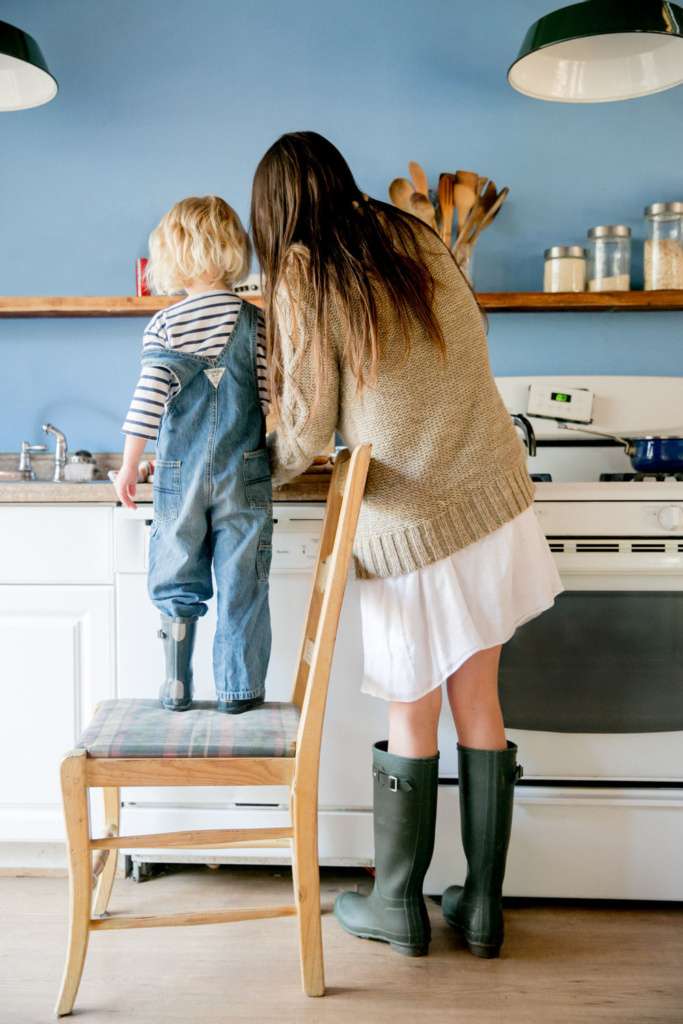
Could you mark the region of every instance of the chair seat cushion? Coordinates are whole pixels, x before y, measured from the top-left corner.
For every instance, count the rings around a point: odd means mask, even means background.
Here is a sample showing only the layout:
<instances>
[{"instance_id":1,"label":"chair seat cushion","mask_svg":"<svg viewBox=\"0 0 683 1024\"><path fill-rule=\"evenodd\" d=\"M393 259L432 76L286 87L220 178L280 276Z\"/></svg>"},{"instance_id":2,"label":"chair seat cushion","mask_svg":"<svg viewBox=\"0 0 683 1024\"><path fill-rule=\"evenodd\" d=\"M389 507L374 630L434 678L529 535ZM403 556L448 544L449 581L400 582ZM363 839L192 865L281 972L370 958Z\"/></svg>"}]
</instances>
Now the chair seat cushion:
<instances>
[{"instance_id":1,"label":"chair seat cushion","mask_svg":"<svg viewBox=\"0 0 683 1024\"><path fill-rule=\"evenodd\" d=\"M133 699L104 700L77 745L94 758L229 757L293 757L300 715L299 708L293 703L267 702L238 716L217 711L216 702L196 701L186 712L165 711L157 700Z\"/></svg>"}]
</instances>

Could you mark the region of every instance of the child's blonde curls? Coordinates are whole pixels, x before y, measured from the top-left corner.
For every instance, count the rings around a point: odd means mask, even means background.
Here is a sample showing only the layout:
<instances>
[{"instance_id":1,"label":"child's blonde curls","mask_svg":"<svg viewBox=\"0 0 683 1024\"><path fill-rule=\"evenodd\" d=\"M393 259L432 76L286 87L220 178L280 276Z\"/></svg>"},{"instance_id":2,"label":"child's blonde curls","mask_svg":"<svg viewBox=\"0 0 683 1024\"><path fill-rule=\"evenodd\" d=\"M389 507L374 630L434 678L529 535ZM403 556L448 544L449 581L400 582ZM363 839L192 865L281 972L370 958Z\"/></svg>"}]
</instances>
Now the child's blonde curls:
<instances>
[{"instance_id":1,"label":"child's blonde curls","mask_svg":"<svg viewBox=\"0 0 683 1024\"><path fill-rule=\"evenodd\" d=\"M221 284L228 288L248 274L251 264L251 243L238 215L223 199L213 195L190 197L179 202L165 215L149 237L149 259L146 269L147 284L154 293L172 294L184 288L192 280L207 274L210 286Z\"/></svg>"}]
</instances>

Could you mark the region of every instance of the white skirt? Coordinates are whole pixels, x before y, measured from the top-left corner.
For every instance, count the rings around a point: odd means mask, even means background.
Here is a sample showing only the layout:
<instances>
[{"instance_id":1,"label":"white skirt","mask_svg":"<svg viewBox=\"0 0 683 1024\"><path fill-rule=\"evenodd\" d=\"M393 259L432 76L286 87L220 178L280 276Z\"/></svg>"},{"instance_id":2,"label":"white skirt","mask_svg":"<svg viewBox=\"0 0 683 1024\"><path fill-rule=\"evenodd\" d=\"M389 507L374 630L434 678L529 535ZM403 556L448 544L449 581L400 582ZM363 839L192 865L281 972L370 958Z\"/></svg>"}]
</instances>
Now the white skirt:
<instances>
[{"instance_id":1,"label":"white skirt","mask_svg":"<svg viewBox=\"0 0 683 1024\"><path fill-rule=\"evenodd\" d=\"M438 687L474 653L507 642L517 627L549 608L563 588L552 555L532 507L489 535L446 558L411 573L400 576L360 581L364 663L363 692L392 701L413 702Z\"/></svg>"}]
</instances>

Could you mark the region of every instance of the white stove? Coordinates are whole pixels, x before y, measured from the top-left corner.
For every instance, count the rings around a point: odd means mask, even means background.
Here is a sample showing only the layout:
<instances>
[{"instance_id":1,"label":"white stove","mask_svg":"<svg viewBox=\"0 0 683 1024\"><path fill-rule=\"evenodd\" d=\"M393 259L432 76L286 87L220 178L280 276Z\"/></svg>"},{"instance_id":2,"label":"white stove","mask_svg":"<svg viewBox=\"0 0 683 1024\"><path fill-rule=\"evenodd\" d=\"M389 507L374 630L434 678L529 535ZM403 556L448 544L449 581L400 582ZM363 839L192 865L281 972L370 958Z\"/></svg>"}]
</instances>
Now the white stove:
<instances>
[{"instance_id":1,"label":"white stove","mask_svg":"<svg viewBox=\"0 0 683 1024\"><path fill-rule=\"evenodd\" d=\"M551 609L520 628L502 650L500 692L508 736L517 743L524 776L516 790L516 807L505 888L510 895L681 900L683 892L680 852L683 847L683 480L675 477L634 479L629 457L618 443L562 428L554 420L529 416L537 437L537 455L528 459L529 471L551 477L537 483L534 508L549 543L565 589ZM530 384L541 384L560 399L584 388L593 393L592 427L629 437L640 433L682 435L683 378L571 377L498 378L497 382L509 412L526 415ZM453 874L453 849L458 850L456 785L452 726L443 718L440 805L436 855L428 879L428 891L438 891ZM619 474L620 479L600 479L605 474Z\"/></svg>"}]
</instances>

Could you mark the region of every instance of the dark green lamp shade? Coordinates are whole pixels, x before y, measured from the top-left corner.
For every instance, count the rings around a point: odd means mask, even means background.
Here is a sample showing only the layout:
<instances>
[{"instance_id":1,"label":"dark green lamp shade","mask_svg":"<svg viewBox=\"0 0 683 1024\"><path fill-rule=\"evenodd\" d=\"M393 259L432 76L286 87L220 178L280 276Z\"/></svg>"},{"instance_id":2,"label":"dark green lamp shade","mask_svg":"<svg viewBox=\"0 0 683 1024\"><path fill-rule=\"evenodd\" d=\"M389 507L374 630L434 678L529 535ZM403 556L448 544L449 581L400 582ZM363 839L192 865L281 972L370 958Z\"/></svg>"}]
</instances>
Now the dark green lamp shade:
<instances>
[{"instance_id":1,"label":"dark green lamp shade","mask_svg":"<svg viewBox=\"0 0 683 1024\"><path fill-rule=\"evenodd\" d=\"M528 31L516 60L508 71L508 80L515 89L531 97L561 102L585 103L614 101L652 94L683 83L683 7L659 0L586 0L551 13L537 21Z\"/></svg>"},{"instance_id":2,"label":"dark green lamp shade","mask_svg":"<svg viewBox=\"0 0 683 1024\"><path fill-rule=\"evenodd\" d=\"M7 23L0 21L0 109L5 111L26 109L46 103L54 97L58 90L57 82L49 72L39 46L31 36Z\"/></svg>"}]
</instances>

